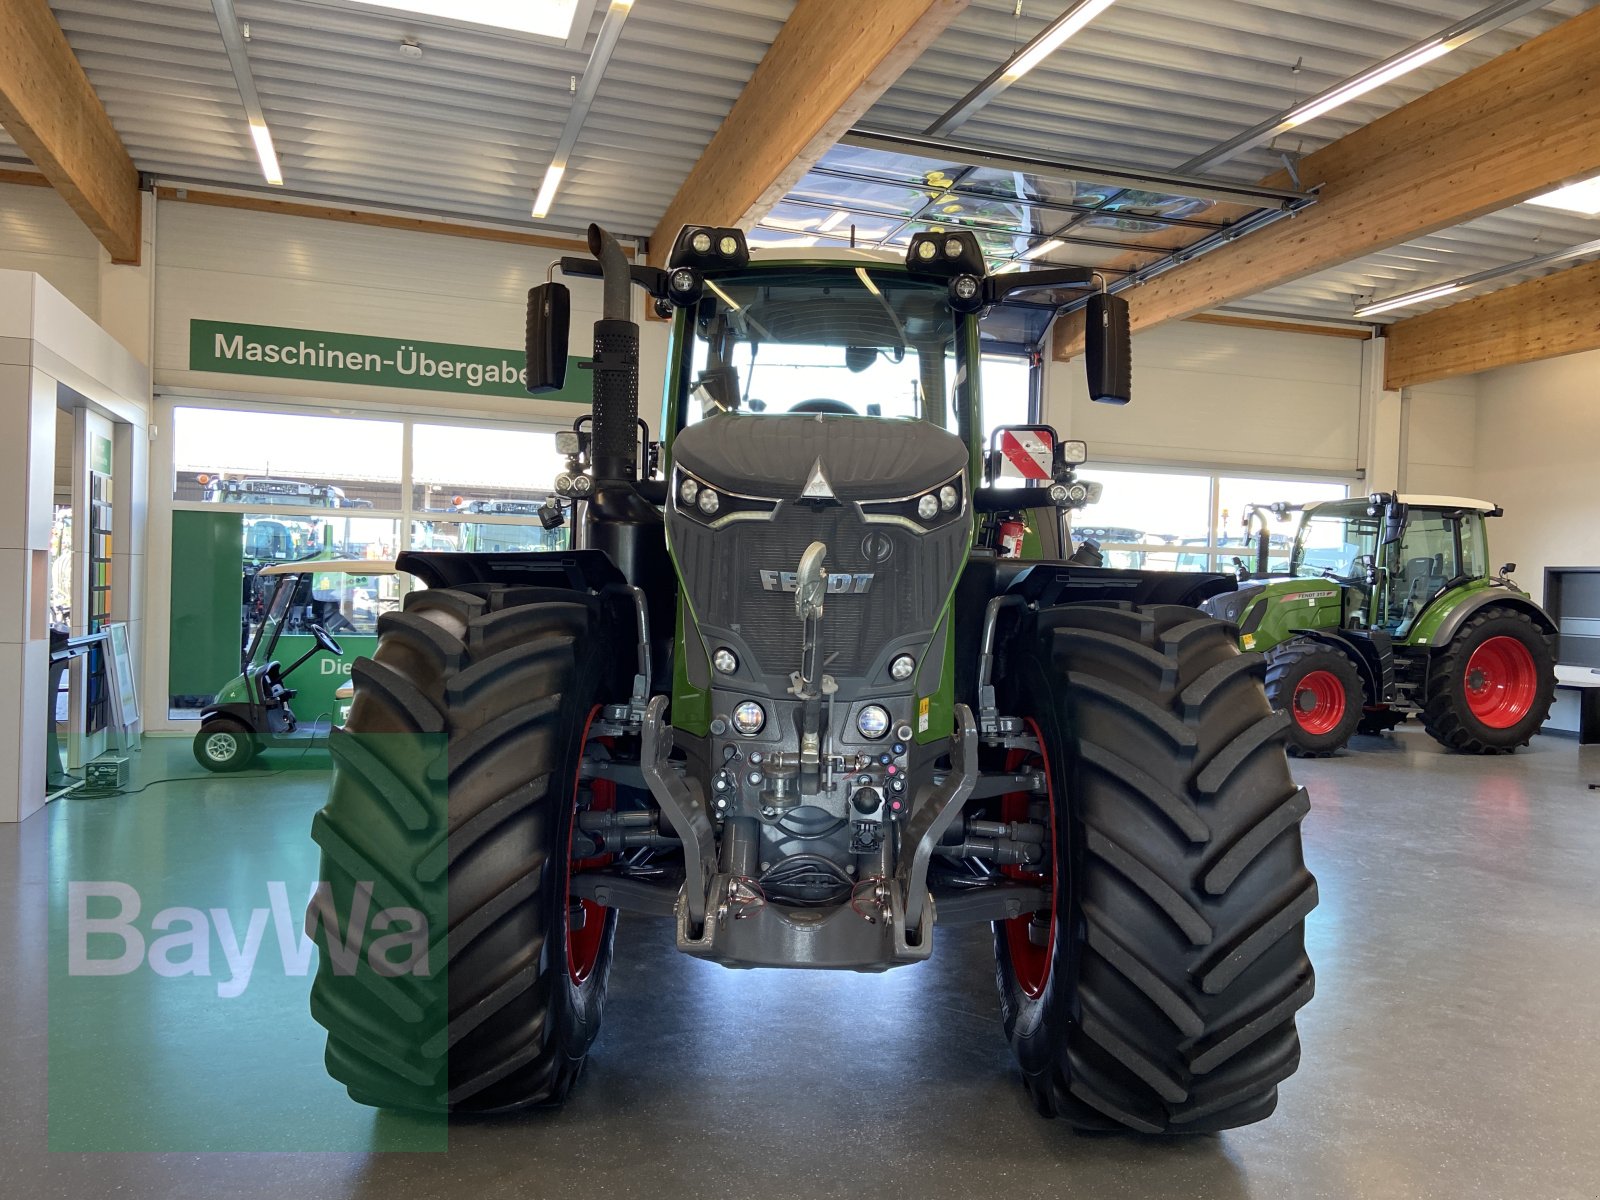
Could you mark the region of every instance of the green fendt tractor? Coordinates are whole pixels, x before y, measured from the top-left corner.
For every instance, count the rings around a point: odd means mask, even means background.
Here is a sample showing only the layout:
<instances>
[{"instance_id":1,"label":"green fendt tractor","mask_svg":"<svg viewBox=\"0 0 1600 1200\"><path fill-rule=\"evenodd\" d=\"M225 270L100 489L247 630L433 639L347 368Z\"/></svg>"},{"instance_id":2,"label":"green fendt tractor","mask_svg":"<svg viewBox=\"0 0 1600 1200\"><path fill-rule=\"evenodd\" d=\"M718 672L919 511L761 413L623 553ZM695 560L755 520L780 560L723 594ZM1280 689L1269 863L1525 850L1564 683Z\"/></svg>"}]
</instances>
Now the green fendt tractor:
<instances>
[{"instance_id":1,"label":"green fendt tractor","mask_svg":"<svg viewBox=\"0 0 1600 1200\"><path fill-rule=\"evenodd\" d=\"M1127 306L1092 290L1087 268L989 275L972 233L917 234L905 258L846 249L752 258L738 229L685 228L665 269L628 265L613 238L591 226L591 258L562 259L563 273L604 277L604 318L594 325L594 410L561 439L572 461L555 486L573 506L571 549L546 553L408 554L398 564L429 585L382 621L373 659L357 661L349 722L332 740L335 780L314 830L326 872L306 922L322 953L311 1008L328 1032L326 1065L358 1102L403 1108L487 1113L564 1098L597 1033L619 915L659 917L680 951L729 966L881 970L927 960L944 925L992 924L1004 1028L1038 1110L1090 1129L1198 1133L1263 1119L1300 1058L1294 1014L1313 992L1302 927L1317 898L1298 832L1308 801L1289 776L1282 717L1268 706L1260 658L1240 652L1232 626L1193 606L1233 586L1231 576L1102 569L1070 562L1066 518L1089 490L1073 476L1084 447L1032 425L989 453L981 416L979 314L991 304L1086 301L1091 395L1120 403L1128 398ZM671 323L659 452L641 452L637 423L638 327L628 320L631 287L642 287ZM567 290L553 280L529 296L529 386L559 383L567 357ZM1002 557L993 513L1028 512L1047 558ZM1004 463L1029 457L1046 468L1031 487L998 487ZM848 1014L818 1015L816 1028L772 1033L813 1039Z\"/></svg>"},{"instance_id":2,"label":"green fendt tractor","mask_svg":"<svg viewBox=\"0 0 1600 1200\"><path fill-rule=\"evenodd\" d=\"M1554 695L1554 622L1508 578L1514 563L1490 575L1485 521L1502 513L1493 503L1456 497L1376 493L1365 497L1309 504L1254 506L1246 519L1257 527L1254 577L1234 592L1205 600L1205 611L1238 624L1243 647L1266 655L1268 698L1291 715L1290 753L1326 757L1345 745L1354 733L1383 733L1418 713L1427 732L1449 749L1476 754L1506 753L1526 744L1547 718ZM1268 534L1270 519L1300 522L1287 558L1270 557L1279 539Z\"/></svg>"}]
</instances>

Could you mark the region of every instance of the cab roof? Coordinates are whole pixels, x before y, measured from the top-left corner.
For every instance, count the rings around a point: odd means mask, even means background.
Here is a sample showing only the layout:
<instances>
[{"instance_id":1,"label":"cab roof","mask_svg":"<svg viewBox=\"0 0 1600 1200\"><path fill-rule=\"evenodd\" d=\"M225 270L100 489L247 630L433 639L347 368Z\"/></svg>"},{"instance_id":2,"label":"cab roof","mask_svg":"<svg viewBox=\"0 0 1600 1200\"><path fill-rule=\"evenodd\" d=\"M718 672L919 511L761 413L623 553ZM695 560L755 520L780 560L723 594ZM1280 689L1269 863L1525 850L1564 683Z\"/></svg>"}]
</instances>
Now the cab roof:
<instances>
[{"instance_id":1,"label":"cab roof","mask_svg":"<svg viewBox=\"0 0 1600 1200\"><path fill-rule=\"evenodd\" d=\"M1473 510L1487 513L1495 511L1498 506L1491 502L1479 499L1443 495L1396 493L1391 497L1394 501L1409 507L1448 510ZM1353 496L1345 499L1314 502L1303 506L1303 511L1310 512L1342 505L1365 504L1369 502L1369 496Z\"/></svg>"}]
</instances>

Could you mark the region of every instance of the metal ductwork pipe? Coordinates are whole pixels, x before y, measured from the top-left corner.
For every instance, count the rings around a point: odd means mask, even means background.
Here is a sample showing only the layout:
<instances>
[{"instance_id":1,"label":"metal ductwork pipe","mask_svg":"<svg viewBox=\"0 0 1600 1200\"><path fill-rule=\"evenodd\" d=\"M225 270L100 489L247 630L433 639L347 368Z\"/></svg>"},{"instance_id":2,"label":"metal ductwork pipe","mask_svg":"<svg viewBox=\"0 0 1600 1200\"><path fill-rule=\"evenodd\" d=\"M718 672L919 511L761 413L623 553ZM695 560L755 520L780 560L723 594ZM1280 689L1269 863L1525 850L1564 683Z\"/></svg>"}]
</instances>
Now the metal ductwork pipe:
<instances>
[{"instance_id":1,"label":"metal ductwork pipe","mask_svg":"<svg viewBox=\"0 0 1600 1200\"><path fill-rule=\"evenodd\" d=\"M603 275L603 317L594 325L592 459L596 484L635 480L637 449L639 329L629 318L631 282L629 264L617 240L595 223L590 225L587 236L589 249L601 264Z\"/></svg>"}]
</instances>

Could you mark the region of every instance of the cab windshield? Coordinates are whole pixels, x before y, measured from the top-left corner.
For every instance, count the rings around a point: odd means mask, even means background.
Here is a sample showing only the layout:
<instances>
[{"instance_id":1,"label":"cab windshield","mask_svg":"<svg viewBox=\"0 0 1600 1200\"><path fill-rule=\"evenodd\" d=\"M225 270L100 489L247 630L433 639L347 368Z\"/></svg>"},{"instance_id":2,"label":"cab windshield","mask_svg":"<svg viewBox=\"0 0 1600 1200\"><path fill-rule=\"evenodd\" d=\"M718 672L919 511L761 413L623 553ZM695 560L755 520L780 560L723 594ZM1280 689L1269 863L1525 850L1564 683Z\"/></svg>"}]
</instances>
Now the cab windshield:
<instances>
[{"instance_id":1,"label":"cab windshield","mask_svg":"<svg viewBox=\"0 0 1600 1200\"><path fill-rule=\"evenodd\" d=\"M954 431L959 428L957 413L971 413L970 382L957 366L969 318L949 310L945 283L913 278L882 263L801 269L748 270L721 280L707 279L704 297L690 315L692 344L685 356L683 423L693 423L713 413L735 409L755 413L817 412L929 420Z\"/></svg>"},{"instance_id":2,"label":"cab windshield","mask_svg":"<svg viewBox=\"0 0 1600 1200\"><path fill-rule=\"evenodd\" d=\"M1362 499L1354 502L1320 505L1304 514L1291 558L1290 574L1301 577L1328 577L1355 578L1363 575L1374 563L1378 543L1380 517L1368 515L1368 500Z\"/></svg>"}]
</instances>

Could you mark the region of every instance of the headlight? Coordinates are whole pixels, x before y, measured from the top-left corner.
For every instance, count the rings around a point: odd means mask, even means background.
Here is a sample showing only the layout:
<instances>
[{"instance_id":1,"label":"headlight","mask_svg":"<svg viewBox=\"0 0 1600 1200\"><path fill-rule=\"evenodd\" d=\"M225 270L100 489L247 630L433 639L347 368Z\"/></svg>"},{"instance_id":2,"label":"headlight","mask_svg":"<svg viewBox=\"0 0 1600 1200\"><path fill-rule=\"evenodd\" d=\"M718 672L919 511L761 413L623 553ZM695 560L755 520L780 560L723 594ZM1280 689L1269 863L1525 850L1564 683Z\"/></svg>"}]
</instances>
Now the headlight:
<instances>
[{"instance_id":1,"label":"headlight","mask_svg":"<svg viewBox=\"0 0 1600 1200\"><path fill-rule=\"evenodd\" d=\"M577 454L580 448L579 436L575 431L567 430L555 433L555 447L558 453L569 456Z\"/></svg>"},{"instance_id":2,"label":"headlight","mask_svg":"<svg viewBox=\"0 0 1600 1200\"><path fill-rule=\"evenodd\" d=\"M720 505L720 500L718 494L710 488L705 488L699 492L697 503L700 510L703 514L711 515L716 513Z\"/></svg>"},{"instance_id":3,"label":"headlight","mask_svg":"<svg viewBox=\"0 0 1600 1200\"><path fill-rule=\"evenodd\" d=\"M754 701L747 700L740 703L734 710L732 718L735 728L743 735L752 736L760 732L764 726L766 715L761 705Z\"/></svg>"},{"instance_id":4,"label":"headlight","mask_svg":"<svg viewBox=\"0 0 1600 1200\"><path fill-rule=\"evenodd\" d=\"M699 489L698 483L693 478L685 477L680 484L679 495L683 503L687 505L695 502Z\"/></svg>"},{"instance_id":5,"label":"headlight","mask_svg":"<svg viewBox=\"0 0 1600 1200\"><path fill-rule=\"evenodd\" d=\"M730 235L725 235L720 239L719 246L719 252L725 256L732 256L737 252L738 246L737 240Z\"/></svg>"},{"instance_id":6,"label":"headlight","mask_svg":"<svg viewBox=\"0 0 1600 1200\"><path fill-rule=\"evenodd\" d=\"M959 503L959 494L955 487L947 484L940 488L938 495L939 503L942 509L946 511L953 511Z\"/></svg>"},{"instance_id":7,"label":"headlight","mask_svg":"<svg viewBox=\"0 0 1600 1200\"><path fill-rule=\"evenodd\" d=\"M695 252L703 254L707 253L711 250L712 242L711 234L704 231L699 231L692 236L691 245Z\"/></svg>"},{"instance_id":8,"label":"headlight","mask_svg":"<svg viewBox=\"0 0 1600 1200\"><path fill-rule=\"evenodd\" d=\"M919 499L917 506L917 515L924 520L931 520L936 516L939 510L939 502L935 495L930 493L923 496Z\"/></svg>"},{"instance_id":9,"label":"headlight","mask_svg":"<svg viewBox=\"0 0 1600 1200\"><path fill-rule=\"evenodd\" d=\"M900 655L893 660L890 667L891 676L898 681L904 681L910 677L915 669L915 659L910 655Z\"/></svg>"},{"instance_id":10,"label":"headlight","mask_svg":"<svg viewBox=\"0 0 1600 1200\"><path fill-rule=\"evenodd\" d=\"M730 650L724 647L716 650L713 655L713 665L718 672L725 674L732 674L738 669L738 661L736 655Z\"/></svg>"},{"instance_id":11,"label":"headlight","mask_svg":"<svg viewBox=\"0 0 1600 1200\"><path fill-rule=\"evenodd\" d=\"M886 735L890 726L890 716L886 709L878 705L867 705L860 710L857 719L857 727L862 736L874 740L880 739Z\"/></svg>"}]
</instances>

